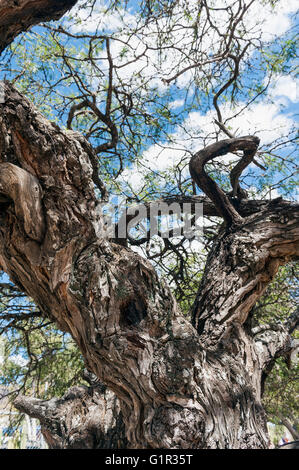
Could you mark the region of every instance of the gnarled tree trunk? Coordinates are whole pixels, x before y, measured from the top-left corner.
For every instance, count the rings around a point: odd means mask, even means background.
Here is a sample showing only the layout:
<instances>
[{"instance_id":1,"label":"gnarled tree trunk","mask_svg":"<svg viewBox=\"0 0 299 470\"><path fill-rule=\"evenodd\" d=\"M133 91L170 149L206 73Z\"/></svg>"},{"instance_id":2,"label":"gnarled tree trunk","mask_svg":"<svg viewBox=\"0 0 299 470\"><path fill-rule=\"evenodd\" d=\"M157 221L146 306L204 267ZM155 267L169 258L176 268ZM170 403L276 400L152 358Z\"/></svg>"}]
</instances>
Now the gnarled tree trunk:
<instances>
[{"instance_id":1,"label":"gnarled tree trunk","mask_svg":"<svg viewBox=\"0 0 299 470\"><path fill-rule=\"evenodd\" d=\"M0 107L0 191L1 195L0 264L18 286L28 294L61 329L70 333L84 356L87 368L118 397L128 448L266 448L269 444L265 415L261 402L262 381L275 358L291 349L290 333L297 319L292 319L285 325L278 325L277 331L262 329L252 330L248 318L251 309L281 265L298 255L298 206L280 199L270 202L239 201L229 197L218 204L219 192L214 202L215 214L222 215L226 222L211 251L193 310L193 325L181 314L168 287L161 282L150 264L128 248L107 240L101 232L101 219L92 179L93 149L79 133L63 131L50 123L22 96L10 84L4 83L5 98ZM47 432L57 437L55 414L45 405L40 416L47 424ZM73 446L71 436L49 438L68 446ZM198 158L197 154L192 171L196 181ZM66 398L54 403L59 410ZM39 405L34 403L32 408L37 417ZM247 136L239 145L248 145ZM27 410L32 403L27 399ZM26 409L24 397L21 405Z\"/></svg>"},{"instance_id":2,"label":"gnarled tree trunk","mask_svg":"<svg viewBox=\"0 0 299 470\"><path fill-rule=\"evenodd\" d=\"M275 358L292 350L290 333L299 319L293 318L271 330L250 327L250 311L281 265L298 255L298 206L280 199L270 202L245 200L238 181L241 172L253 159L259 140L251 136L219 142L197 153L190 162L190 172L196 182L211 199L202 200L209 213L223 217L224 225L211 251L193 309L193 325L182 315L168 287L160 281L151 264L126 247L108 240L103 236L100 213L93 185L95 155L91 146L80 134L70 131L65 132L49 122L9 82L1 85L0 122L0 265L16 285L30 296L47 316L72 335L85 359L87 367L109 391L105 392L97 386L73 389L61 399L45 402L21 396L16 403L18 408L40 419L45 437L51 447L208 448L268 448L265 414L261 404L262 383ZM76 0L0 1L0 52L21 32L42 20L57 19L74 4ZM205 173L204 165L216 156L242 149L243 157L231 173L232 195L225 194Z\"/></svg>"}]
</instances>

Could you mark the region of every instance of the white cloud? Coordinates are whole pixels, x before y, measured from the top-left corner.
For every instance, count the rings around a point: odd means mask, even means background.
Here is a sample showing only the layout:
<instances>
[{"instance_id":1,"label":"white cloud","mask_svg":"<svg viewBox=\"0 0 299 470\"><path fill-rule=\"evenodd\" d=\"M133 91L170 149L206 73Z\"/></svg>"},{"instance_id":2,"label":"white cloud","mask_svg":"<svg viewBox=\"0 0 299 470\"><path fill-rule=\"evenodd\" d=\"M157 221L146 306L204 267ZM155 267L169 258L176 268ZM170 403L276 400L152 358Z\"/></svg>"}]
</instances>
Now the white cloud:
<instances>
[{"instance_id":1,"label":"white cloud","mask_svg":"<svg viewBox=\"0 0 299 470\"><path fill-rule=\"evenodd\" d=\"M263 5L259 2L253 3L249 10L250 13L246 19L247 28L252 30L251 32L260 30L261 34L261 39L267 41L271 41L287 32L291 25L291 20L290 15L298 9L298 0L282 0L276 5L274 9L269 5Z\"/></svg>"},{"instance_id":2,"label":"white cloud","mask_svg":"<svg viewBox=\"0 0 299 470\"><path fill-rule=\"evenodd\" d=\"M285 0L281 2L280 2L278 6L278 12L283 12L281 13L286 14L295 13L298 9L298 1L296 0Z\"/></svg>"},{"instance_id":3,"label":"white cloud","mask_svg":"<svg viewBox=\"0 0 299 470\"><path fill-rule=\"evenodd\" d=\"M131 27L135 22L135 16L124 10L120 9L116 12L107 11L107 2L101 0L97 0L91 13L91 9L84 6L83 0L80 1L71 11L72 16L78 20L75 24L72 20L70 23L70 29L72 33L91 33L97 31L103 32L106 31L118 31L124 28L124 26Z\"/></svg>"},{"instance_id":4,"label":"white cloud","mask_svg":"<svg viewBox=\"0 0 299 470\"><path fill-rule=\"evenodd\" d=\"M128 83L132 90L136 89L143 90L142 80L147 81L150 86L156 86L163 91L168 87L161 79L173 75L179 66L183 69L185 54L190 48L190 38L184 27L191 27L190 21L181 14L179 22L175 22L180 7L176 6L173 11L174 30L173 37L178 48L167 48L164 56L160 57L156 49L156 29L163 31L163 18L145 27L143 36L134 34L128 39L127 28L136 25L137 18L133 13L121 9L117 12L103 14L105 7L105 0L98 0L93 13L89 18L89 9L80 9L80 1L76 10L82 22L71 29L74 31L91 32L95 30L102 31L106 29L117 32L116 36L121 40L128 41L127 50L124 54L124 43L120 41L111 41L111 48L114 64L120 66L127 62L131 62L117 70L120 80ZM151 171L166 171L178 163L186 151L193 152L199 149L202 144L201 136L205 138L205 146L215 141L215 130L219 128L214 124L215 111L212 110L203 115L198 111L191 112L184 122L182 127L178 127L172 137L175 143L169 148L161 143L152 146L143 153L142 164L136 164L122 172L122 181L128 181L137 192L145 185L144 175ZM289 76L280 76L269 90L276 103L255 103L241 112L244 103L240 103L232 110L227 104L220 107L224 119L240 112L237 116L227 122L238 135L258 134L262 144L267 144L289 131L293 123L291 116L281 113L279 106L287 100L298 101L297 83ZM294 13L298 5L297 0L282 0L274 11L270 6L255 2L250 8L244 19L248 32L247 37L260 37L264 40L271 40L275 37L286 33L291 24L290 14ZM219 38L215 30L203 35L202 50L212 53L217 49ZM221 33L225 33L228 22L228 12L217 9L210 12L217 27ZM184 88L190 80L193 70L181 75L176 82L178 86ZM238 3L230 0L215 0L218 9L229 4L235 9L239 8ZM184 101L180 99L176 99L169 105L172 110L184 105ZM222 162L228 163L237 158L232 155L221 157ZM108 71L108 63L106 59L101 63L103 72ZM198 0L189 0L188 5L189 9L198 4ZM142 54L147 45L147 53L136 61L132 60ZM204 24L204 10L200 21Z\"/></svg>"},{"instance_id":5,"label":"white cloud","mask_svg":"<svg viewBox=\"0 0 299 470\"><path fill-rule=\"evenodd\" d=\"M270 104L261 102L252 106L250 109L246 110L240 115L230 121L233 128L238 130L238 135L251 134L256 134L261 138L262 144L267 144L290 131L293 124L292 118L285 114L281 114L278 104Z\"/></svg>"},{"instance_id":6,"label":"white cloud","mask_svg":"<svg viewBox=\"0 0 299 470\"><path fill-rule=\"evenodd\" d=\"M287 75L281 75L277 77L270 90L270 95L275 98L286 98L294 103L299 101L299 81Z\"/></svg>"},{"instance_id":7,"label":"white cloud","mask_svg":"<svg viewBox=\"0 0 299 470\"><path fill-rule=\"evenodd\" d=\"M12 361L17 365L21 367L23 367L27 365L28 361L28 359L26 359L20 354L16 355L10 357L11 361Z\"/></svg>"},{"instance_id":8,"label":"white cloud","mask_svg":"<svg viewBox=\"0 0 299 470\"><path fill-rule=\"evenodd\" d=\"M169 108L171 109L175 109L184 105L185 101L186 100L181 99L177 99L177 100L172 101L174 102L169 103Z\"/></svg>"},{"instance_id":9,"label":"white cloud","mask_svg":"<svg viewBox=\"0 0 299 470\"><path fill-rule=\"evenodd\" d=\"M129 168L126 168L121 175L121 180L125 183L129 184L136 192L140 191L146 183L145 178L146 175L152 172L161 172L174 167L181 159L184 155L185 151L181 149L169 148L165 147L161 149L161 145L156 144L151 146L144 153L142 159L142 164L136 163ZM157 181L158 176L156 176Z\"/></svg>"},{"instance_id":10,"label":"white cloud","mask_svg":"<svg viewBox=\"0 0 299 470\"><path fill-rule=\"evenodd\" d=\"M294 122L291 117L280 112L279 103L268 103L263 102L252 105L248 108L244 109L240 114L238 114L244 106L244 103L238 103L232 111L229 105L222 105L220 108L222 115L225 118L236 114L236 116L227 123L236 132L236 136L255 134L260 136L264 144L269 143L280 136L289 132ZM215 126L214 122L215 113L212 109L206 115L202 115L198 112L194 112L190 114L185 123L187 127L195 133L200 130L204 135L211 135Z\"/></svg>"},{"instance_id":11,"label":"white cloud","mask_svg":"<svg viewBox=\"0 0 299 470\"><path fill-rule=\"evenodd\" d=\"M176 164L180 162L185 153L184 149L178 145L176 146L172 145L169 147L162 147L158 144L155 144L145 151L143 157L143 161L146 166L155 170L155 166L158 165L160 171L164 171L168 168L173 168Z\"/></svg>"},{"instance_id":12,"label":"white cloud","mask_svg":"<svg viewBox=\"0 0 299 470\"><path fill-rule=\"evenodd\" d=\"M192 54L195 60L194 51L190 52L194 20L190 19L182 14L182 3L178 2L172 12L173 29L169 39L176 47L166 47L165 52L160 56L157 40L161 40L162 44L169 45L167 36L163 39L162 32L167 30L164 18L160 18L155 22L150 22L142 27L142 21L132 12L119 7L117 11L112 12L107 9L108 2L104 0L97 0L91 14L89 7L81 8L84 4L83 0L71 11L81 20L77 24L69 23L69 28L73 33L82 32L90 33L96 31L103 33L108 31L115 33L115 37L119 39L111 42L110 48L113 59L115 65L122 66L117 71L120 81L129 83L132 90L140 87L142 79L147 81L151 87L157 87L161 91L165 91L169 87L162 79L174 76L178 70L192 64ZM253 2L243 20L248 32L243 38L252 38L261 36L262 40L271 40L287 31L291 24L290 14L296 10L297 0L283 0L277 8L273 10L269 5L263 5L259 2ZM226 34L229 21L229 12L218 9L230 5L237 15L238 3L230 0L217 0L217 9L210 11L211 19L222 35ZM206 53L211 54L217 52L220 38L215 29L207 28L202 36L200 48L204 53L203 60L207 59ZM177 78L177 87L184 88L190 84L193 74L193 69L186 71ZM188 0L188 7L195 16L198 6L198 0ZM103 73L108 71L108 61L103 59L101 66ZM205 9L201 13L201 26L205 25ZM129 34L128 29L138 27L138 34ZM180 106L181 100L176 100L171 104L172 108ZM123 53L125 42L128 46L125 54ZM147 46L146 55L141 55ZM256 49L251 46L251 54ZM185 60L189 54L190 60ZM138 57L137 61L133 60Z\"/></svg>"},{"instance_id":13,"label":"white cloud","mask_svg":"<svg viewBox=\"0 0 299 470\"><path fill-rule=\"evenodd\" d=\"M262 191L260 191L254 186L250 186L247 191L250 198L254 198L265 199L271 200L282 196L278 191L276 188L270 189L267 188Z\"/></svg>"},{"instance_id":14,"label":"white cloud","mask_svg":"<svg viewBox=\"0 0 299 470\"><path fill-rule=\"evenodd\" d=\"M142 171L141 167L136 164L134 164L134 165L130 167L125 169L122 173L120 179L122 182L127 184L132 187L133 190L138 193L140 191L141 191L145 183L144 176L145 176L145 172L144 170Z\"/></svg>"},{"instance_id":15,"label":"white cloud","mask_svg":"<svg viewBox=\"0 0 299 470\"><path fill-rule=\"evenodd\" d=\"M191 112L185 120L182 127L179 127L172 137L176 144L171 144L171 148L161 144L153 145L143 153L142 164L136 164L132 167L125 170L122 175L123 181L128 181L137 192L145 183L145 175L153 171L158 172L173 169L175 165L179 163L183 157L189 158L187 152L194 152L201 149L198 140L199 135L205 138L205 145L215 142L215 131L217 127L214 122L215 112L211 109L205 116L199 112ZM269 144L278 138L288 133L294 124L292 117L280 112L279 104L261 102L243 110L239 115L229 121L229 124L236 133L237 136L257 134L261 140L261 145ZM220 107L223 116L226 117L241 111L245 103L238 103L232 112L228 104ZM234 154L229 154L214 160L228 164L238 160ZM188 166L184 171L188 172ZM206 137L210 135L210 139Z\"/></svg>"}]
</instances>

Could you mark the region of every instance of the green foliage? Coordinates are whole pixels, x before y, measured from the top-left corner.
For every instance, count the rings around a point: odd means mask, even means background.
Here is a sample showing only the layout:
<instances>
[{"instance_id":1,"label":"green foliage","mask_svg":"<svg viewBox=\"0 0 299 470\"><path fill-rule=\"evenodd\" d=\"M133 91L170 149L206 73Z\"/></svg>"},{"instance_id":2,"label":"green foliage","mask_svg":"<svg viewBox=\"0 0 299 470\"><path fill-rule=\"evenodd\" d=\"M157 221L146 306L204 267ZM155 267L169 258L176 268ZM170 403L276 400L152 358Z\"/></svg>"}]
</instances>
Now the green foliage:
<instances>
[{"instance_id":1,"label":"green foliage","mask_svg":"<svg viewBox=\"0 0 299 470\"><path fill-rule=\"evenodd\" d=\"M0 387L5 387L12 399L19 393L33 395L43 398L49 398L63 395L69 387L81 381L81 373L83 369L83 360L75 344L69 335L60 331L36 309L35 305L11 284L11 288L3 290L0 299L0 331L1 335L0 350Z\"/></svg>"},{"instance_id":2,"label":"green foliage","mask_svg":"<svg viewBox=\"0 0 299 470\"><path fill-rule=\"evenodd\" d=\"M280 358L273 364L273 368L266 380L263 401L270 421L276 424L280 424L283 417L288 418L292 424L299 424L299 410L298 406L299 384L298 380L299 370L299 361L295 357L292 363L289 358ZM257 324L270 324L284 323L289 316L294 312L297 307L298 301L298 272L294 263L280 268L279 272L263 296L256 305L253 310L253 321ZM299 340L299 331L295 330L293 334L294 339Z\"/></svg>"},{"instance_id":3,"label":"green foliage","mask_svg":"<svg viewBox=\"0 0 299 470\"><path fill-rule=\"evenodd\" d=\"M4 337L4 347L3 362L1 368L0 385L8 387L10 391L22 392L24 394L29 393L41 398L51 398L54 396L62 396L68 389L71 386L82 382L81 375L83 368L83 361L77 347L68 335L64 335L52 325L48 325L47 327L34 329L34 321L31 325L31 331L25 323L23 327L24 330L9 331L8 339Z\"/></svg>"},{"instance_id":4,"label":"green foliage","mask_svg":"<svg viewBox=\"0 0 299 470\"><path fill-rule=\"evenodd\" d=\"M263 296L262 296L252 310L253 320L256 324L273 324L279 322L284 322L296 308L298 300L298 269L297 264L294 263L281 267L275 278L269 286Z\"/></svg>"},{"instance_id":5,"label":"green foliage","mask_svg":"<svg viewBox=\"0 0 299 470\"><path fill-rule=\"evenodd\" d=\"M225 35L220 35L214 23L220 21L225 9L217 9L217 2L210 2L210 25L203 3L194 2L159 0L133 2L98 2L87 0L81 2L60 22L37 27L19 37L7 52L0 67L0 74L4 74L41 109L48 118L66 127L70 107L78 104L85 98L96 101L98 109L105 114L108 95L111 91L111 107L109 115L117 130L118 140L115 146L99 154L100 176L112 192L138 199L144 198L145 188L142 195L120 182L122 172L140 162L146 167L144 152L156 144L170 147L175 145L192 152L203 145L207 136L204 130L197 129L196 122L186 125L189 113L198 112L202 115L213 111L213 96L231 76L234 64L226 58L219 60L218 55L226 48ZM296 39L293 29L274 41L258 39L258 34L252 33L246 22L251 21L250 8L242 20L238 22L237 33L231 43L231 52L238 54L247 43L251 43L235 81L218 97L219 105L226 106L224 118L229 132L237 131L231 124L232 116L244 114L232 105L244 103L244 110L266 98L271 83L279 75L295 75ZM267 144L259 158L266 167L265 173L253 167L243 177L243 185L249 189L253 184L260 191L267 192L275 188L288 197L294 196L296 181L295 177L294 136L293 131L272 146ZM111 140L111 129L88 108L84 108L72 119L72 128L84 134L96 148ZM155 184L156 196L164 190L176 190L179 170L178 165L166 170L159 185ZM213 164L216 176L228 189L227 164L219 162ZM264 9L269 6L275 11L281 2L274 0L255 0ZM109 77L107 38L109 39L113 65L112 84ZM147 183L156 179L155 169L151 167L143 171L148 174ZM177 110L170 105L178 98L184 102L183 109ZM209 132L209 142L218 138L219 128ZM187 177L183 190L190 190L191 179ZM237 2L232 6L228 0L226 10L233 12ZM216 40L206 44L204 39L210 35ZM147 188L147 197L152 196L153 192L150 184ZM179 80L186 75L180 73L186 69L188 74L181 85ZM197 63L204 62L209 61L205 66L193 67ZM178 79L165 82L178 74ZM125 73L127 63L131 73ZM211 123L216 116L215 112L210 118ZM90 18L91 27L85 17ZM174 58L168 65L169 57ZM134 15L134 23L129 23ZM213 53L217 59L213 63ZM117 17L116 26L112 25Z\"/></svg>"},{"instance_id":6,"label":"green foliage","mask_svg":"<svg viewBox=\"0 0 299 470\"><path fill-rule=\"evenodd\" d=\"M298 406L299 386L299 362L292 364L292 367L288 367L284 359L279 357L266 381L263 402L266 409L269 420L275 424L281 424L282 418L287 418L293 426L299 426L299 410Z\"/></svg>"},{"instance_id":7,"label":"green foliage","mask_svg":"<svg viewBox=\"0 0 299 470\"><path fill-rule=\"evenodd\" d=\"M99 175L113 195L125 196L130 202L155 200L168 195L199 193L192 184L188 170L189 157L202 147L227 136L215 124L216 113L215 96L233 76L235 64L231 56L238 55L248 46L234 81L217 98L227 130L240 136L239 121L258 103L271 103L270 92L271 86L279 76L295 77L296 39L293 28L273 41L263 39L263 28L254 30L250 9L238 23L235 35L229 30L219 34L225 9L220 9L217 0L206 2L188 2L184 0L153 0L96 2L92 0L83 0L63 20L34 28L18 37L2 58L0 74L8 79L35 104L48 119L82 133L96 149L112 140L111 121L118 134L117 142L108 149L98 151ZM60 332L43 317L34 314L35 307L23 298L18 309L1 293L0 316L13 311L16 319L0 322L3 334L0 384L12 390L45 398L62 395L70 386L79 382L84 360L69 335ZM174 240L167 242L160 240L156 243L157 254L142 246L143 252L155 265L161 277L166 277L185 315L189 315L202 275L207 252L219 225L219 219L209 221L201 245L190 246ZM290 198L294 197L297 182L295 153L297 142L297 132L293 127L287 130L276 129L276 137L261 143L260 152L257 157L266 170L251 165L242 176L240 185L256 196L265 198L274 190ZM295 290L294 266L284 267L253 310L253 324L283 322L294 308ZM298 420L295 398L298 393L295 383L299 367L288 368L281 358L267 379L264 400L270 419L278 423L280 414ZM231 161L218 159L206 167L211 176L225 191L231 191L229 173L237 161L234 154ZM86 106L76 111L70 123L70 109L87 99L96 106L98 113ZM274 12L281 2L277 0L255 0L261 9L270 6ZM90 13L90 24L95 17L100 2L100 15L92 31L82 18L82 13ZM118 26L99 22L111 14L117 14ZM226 12L233 12L239 2L227 2ZM232 27L238 19L231 17L225 24ZM135 22L131 26L128 15L134 14ZM137 174L138 184L129 180ZM208 18L204 5L210 6ZM258 135L265 129L253 129Z\"/></svg>"}]
</instances>

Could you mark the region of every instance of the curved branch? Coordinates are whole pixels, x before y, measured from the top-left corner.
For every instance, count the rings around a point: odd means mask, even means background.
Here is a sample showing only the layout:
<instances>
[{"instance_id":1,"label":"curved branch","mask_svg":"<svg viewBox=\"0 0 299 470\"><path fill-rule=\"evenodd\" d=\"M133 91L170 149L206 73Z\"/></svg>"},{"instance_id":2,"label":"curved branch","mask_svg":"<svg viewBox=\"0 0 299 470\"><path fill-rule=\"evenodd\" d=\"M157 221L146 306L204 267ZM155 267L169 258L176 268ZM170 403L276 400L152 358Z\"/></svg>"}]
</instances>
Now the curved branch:
<instances>
[{"instance_id":1,"label":"curved branch","mask_svg":"<svg viewBox=\"0 0 299 470\"><path fill-rule=\"evenodd\" d=\"M252 333L257 348L260 353L260 365L262 373L262 389L266 380L273 368L277 359L283 356L289 368L290 368L293 361L295 362L295 358L297 354L299 345L298 346L298 341L291 336L288 322L276 324L262 325L252 329ZM298 318L298 312L297 314L297 320Z\"/></svg>"},{"instance_id":2,"label":"curved branch","mask_svg":"<svg viewBox=\"0 0 299 470\"><path fill-rule=\"evenodd\" d=\"M241 194L241 189L238 182L240 174L249 164L252 161L260 141L258 137L254 136L244 136L244 137L228 139L217 142L199 151L191 158L189 166L191 176L197 184L213 202L219 215L222 216L229 225L242 223L242 218L235 208L225 192L209 177L204 168L206 164L213 159L231 152L235 152L239 150L243 150L243 156L241 160L234 168L231 173L231 183L233 187L233 193Z\"/></svg>"},{"instance_id":3,"label":"curved branch","mask_svg":"<svg viewBox=\"0 0 299 470\"><path fill-rule=\"evenodd\" d=\"M241 189L239 182L239 178L242 173L247 166L252 162L258 146L260 141L258 138L253 136L253 144L244 149L243 157L241 159L237 164L231 171L230 176L231 185L233 190L233 197L239 196L240 197L244 197L245 192Z\"/></svg>"},{"instance_id":4,"label":"curved branch","mask_svg":"<svg viewBox=\"0 0 299 470\"><path fill-rule=\"evenodd\" d=\"M108 131L111 136L111 140L100 145L95 148L95 152L98 153L111 149L115 147L118 141L118 131L116 126L111 119L109 113L102 113L95 103L85 98L82 102L73 105L70 110L67 122L67 128L71 130L72 128L72 122L74 118L77 111L87 107L90 108L100 121L101 120L108 127Z\"/></svg>"},{"instance_id":5,"label":"curved branch","mask_svg":"<svg viewBox=\"0 0 299 470\"><path fill-rule=\"evenodd\" d=\"M0 0L0 53L13 41L15 37L24 31L28 30L31 27L44 21L57 20L62 17L64 13L74 6L78 0L19 0L18 2L11 0Z\"/></svg>"},{"instance_id":6,"label":"curved branch","mask_svg":"<svg viewBox=\"0 0 299 470\"><path fill-rule=\"evenodd\" d=\"M108 200L108 193L106 188L104 184L98 175L99 168L98 167L98 163L96 155L102 151L105 151L115 147L117 143L118 139L118 132L115 124L111 121L109 113L110 113L111 98L108 92L107 101L107 107L105 115L99 110L95 103L92 102L86 98L82 101L72 106L69 113L67 123L67 129L72 130L72 122L75 116L76 116L76 112L84 108L90 108L97 117L99 121L100 120L106 124L109 130L111 137L111 141L97 146L95 150L95 154L90 153L90 159L93 169L93 175L92 177L94 182L100 191L101 192L102 200Z\"/></svg>"},{"instance_id":7,"label":"curved branch","mask_svg":"<svg viewBox=\"0 0 299 470\"><path fill-rule=\"evenodd\" d=\"M239 67L241 59L244 57L245 53L248 48L250 44L248 42L239 56L236 56L232 54L228 54L229 58L233 59L235 67L234 70L233 74L229 79L218 91L214 96L213 100L213 104L216 110L219 123L223 124L222 117L220 109L218 105L218 99L227 88L234 83L238 77L239 73Z\"/></svg>"},{"instance_id":8,"label":"curved branch","mask_svg":"<svg viewBox=\"0 0 299 470\"><path fill-rule=\"evenodd\" d=\"M129 210L125 209L120 218L115 228L115 232L117 235L120 224L128 225L143 208L144 212L144 218L150 220L152 211L152 207L156 207L162 204L166 204L170 205L174 203L178 204L183 212L184 210L184 204L190 203L191 205L202 204L203 208L203 215L206 217L219 217L219 214L213 202L206 196L194 196L178 194L151 201L141 202L133 206L130 206ZM274 200L270 201L264 200L235 199L228 197L233 206L242 217L248 217L261 211L266 209ZM132 238L128 235L128 239L131 245L139 246L147 242L151 237L149 224L144 237L136 239ZM121 238L117 238L117 243L121 242Z\"/></svg>"},{"instance_id":9,"label":"curved branch","mask_svg":"<svg viewBox=\"0 0 299 470\"><path fill-rule=\"evenodd\" d=\"M72 387L61 399L53 398L49 400L44 400L26 396L19 396L14 402L14 406L20 411L40 421L42 433L49 447L53 449L61 449L70 448L75 449L82 448L86 449L99 448L127 448L127 441L124 431L124 425L117 398L113 393L109 391L101 384L97 384L90 387L82 386Z\"/></svg>"},{"instance_id":10,"label":"curved branch","mask_svg":"<svg viewBox=\"0 0 299 470\"><path fill-rule=\"evenodd\" d=\"M15 211L17 218L23 223L24 229L29 238L41 242L43 238L45 230L45 226L44 217L42 209L42 191L37 178L25 170L11 163L0 163L0 192L12 199L14 203Z\"/></svg>"}]
</instances>

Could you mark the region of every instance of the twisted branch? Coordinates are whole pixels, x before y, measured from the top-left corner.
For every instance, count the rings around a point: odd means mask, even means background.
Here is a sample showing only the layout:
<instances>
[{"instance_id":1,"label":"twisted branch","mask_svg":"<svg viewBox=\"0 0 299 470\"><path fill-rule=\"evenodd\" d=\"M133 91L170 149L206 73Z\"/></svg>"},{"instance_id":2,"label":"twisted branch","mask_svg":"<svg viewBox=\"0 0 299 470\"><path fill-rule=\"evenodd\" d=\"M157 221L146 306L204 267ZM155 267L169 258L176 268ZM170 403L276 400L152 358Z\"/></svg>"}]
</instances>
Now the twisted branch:
<instances>
[{"instance_id":1,"label":"twisted branch","mask_svg":"<svg viewBox=\"0 0 299 470\"><path fill-rule=\"evenodd\" d=\"M123 419L119 406L119 402L114 394L100 383L96 383L89 387L83 386L72 387L63 397L46 400L39 399L27 396L19 395L13 404L19 411L39 420L40 421L42 433L49 447L53 449L62 449L69 448L73 449L112 448L126 448L127 444Z\"/></svg>"},{"instance_id":2,"label":"twisted branch","mask_svg":"<svg viewBox=\"0 0 299 470\"><path fill-rule=\"evenodd\" d=\"M222 216L228 225L236 224L237 225L242 223L243 219L238 211L234 207L228 196L205 171L205 165L213 159L231 152L235 152L239 150L243 150L243 156L236 166L231 170L230 178L233 190L233 196L244 197L244 193L241 189L239 183L239 178L243 170L252 162L260 141L258 137L254 136L243 136L245 137L226 139L211 145L199 151L191 158L189 166L191 176L199 187L211 200L214 204L219 216Z\"/></svg>"}]
</instances>

